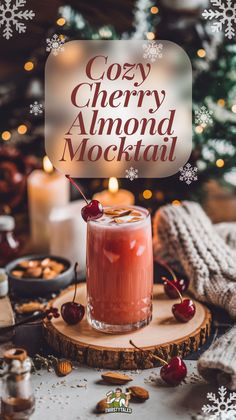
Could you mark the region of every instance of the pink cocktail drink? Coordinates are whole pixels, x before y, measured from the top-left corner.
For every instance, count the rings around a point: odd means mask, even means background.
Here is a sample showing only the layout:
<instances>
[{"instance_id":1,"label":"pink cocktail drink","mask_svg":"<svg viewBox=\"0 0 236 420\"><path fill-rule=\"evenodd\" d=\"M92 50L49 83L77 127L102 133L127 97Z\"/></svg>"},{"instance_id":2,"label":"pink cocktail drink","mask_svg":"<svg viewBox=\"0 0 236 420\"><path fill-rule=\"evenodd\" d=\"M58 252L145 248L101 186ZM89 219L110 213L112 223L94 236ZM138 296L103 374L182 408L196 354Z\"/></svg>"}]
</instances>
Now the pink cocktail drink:
<instances>
[{"instance_id":1,"label":"pink cocktail drink","mask_svg":"<svg viewBox=\"0 0 236 420\"><path fill-rule=\"evenodd\" d=\"M88 321L95 328L105 332L116 333L129 331L143 327L150 322L152 314L153 265L152 237L150 216L148 210L138 207L110 207L105 209L104 217L88 222L87 245L87 293L88 297L87 312Z\"/></svg>"}]
</instances>

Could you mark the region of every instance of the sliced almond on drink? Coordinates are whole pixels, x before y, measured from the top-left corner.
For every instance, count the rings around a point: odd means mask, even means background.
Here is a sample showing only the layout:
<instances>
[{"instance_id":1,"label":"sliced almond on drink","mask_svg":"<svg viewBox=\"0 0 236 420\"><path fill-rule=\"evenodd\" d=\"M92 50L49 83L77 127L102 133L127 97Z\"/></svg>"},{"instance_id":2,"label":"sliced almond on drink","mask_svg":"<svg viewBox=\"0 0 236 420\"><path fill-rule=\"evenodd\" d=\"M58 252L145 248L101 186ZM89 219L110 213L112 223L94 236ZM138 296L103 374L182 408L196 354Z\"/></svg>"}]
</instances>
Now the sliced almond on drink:
<instances>
[{"instance_id":1,"label":"sliced almond on drink","mask_svg":"<svg viewBox=\"0 0 236 420\"><path fill-rule=\"evenodd\" d=\"M149 394L147 390L141 387L135 386L131 386L133 387L129 387L128 390L131 394L131 401L132 399L136 401L143 402L148 399L149 399Z\"/></svg>"},{"instance_id":2,"label":"sliced almond on drink","mask_svg":"<svg viewBox=\"0 0 236 420\"><path fill-rule=\"evenodd\" d=\"M131 212L131 210L125 210L127 211L120 212L118 215L118 217L123 217L129 215ZM116 217L115 215L114 217Z\"/></svg>"},{"instance_id":3,"label":"sliced almond on drink","mask_svg":"<svg viewBox=\"0 0 236 420\"><path fill-rule=\"evenodd\" d=\"M123 220L118 218L114 218L113 221L118 224L122 224L126 222Z\"/></svg>"},{"instance_id":4,"label":"sliced almond on drink","mask_svg":"<svg viewBox=\"0 0 236 420\"><path fill-rule=\"evenodd\" d=\"M111 384L121 385L133 380L132 378L125 374L114 372L107 372L101 375L104 381Z\"/></svg>"},{"instance_id":5,"label":"sliced almond on drink","mask_svg":"<svg viewBox=\"0 0 236 420\"><path fill-rule=\"evenodd\" d=\"M130 223L135 222L142 220L142 217L132 217L131 219L126 222Z\"/></svg>"},{"instance_id":6,"label":"sliced almond on drink","mask_svg":"<svg viewBox=\"0 0 236 420\"><path fill-rule=\"evenodd\" d=\"M120 211L115 209L105 209L104 212L104 214L113 216L119 214Z\"/></svg>"},{"instance_id":7,"label":"sliced almond on drink","mask_svg":"<svg viewBox=\"0 0 236 420\"><path fill-rule=\"evenodd\" d=\"M132 216L142 216L141 212L140 212L136 210L132 210L131 213Z\"/></svg>"}]
</instances>

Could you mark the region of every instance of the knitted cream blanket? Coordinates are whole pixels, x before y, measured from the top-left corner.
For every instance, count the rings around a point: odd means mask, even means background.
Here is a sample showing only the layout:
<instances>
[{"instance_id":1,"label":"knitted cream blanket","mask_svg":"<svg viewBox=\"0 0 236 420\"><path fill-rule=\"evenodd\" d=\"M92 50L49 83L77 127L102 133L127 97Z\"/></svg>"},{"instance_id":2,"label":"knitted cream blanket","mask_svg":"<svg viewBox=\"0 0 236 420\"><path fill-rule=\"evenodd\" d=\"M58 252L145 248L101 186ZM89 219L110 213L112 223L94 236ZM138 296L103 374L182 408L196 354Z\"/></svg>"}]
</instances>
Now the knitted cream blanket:
<instances>
[{"instance_id":1,"label":"knitted cream blanket","mask_svg":"<svg viewBox=\"0 0 236 420\"><path fill-rule=\"evenodd\" d=\"M164 260L179 272L184 274L190 279L190 291L198 300L216 305L225 309L232 318L236 319L236 223L226 223L213 225L202 209L197 203L184 201L180 206L167 205L160 208L154 216L154 255ZM206 379L217 379L232 389L236 389L236 327L214 343L201 357L198 362L199 371Z\"/></svg>"}]
</instances>

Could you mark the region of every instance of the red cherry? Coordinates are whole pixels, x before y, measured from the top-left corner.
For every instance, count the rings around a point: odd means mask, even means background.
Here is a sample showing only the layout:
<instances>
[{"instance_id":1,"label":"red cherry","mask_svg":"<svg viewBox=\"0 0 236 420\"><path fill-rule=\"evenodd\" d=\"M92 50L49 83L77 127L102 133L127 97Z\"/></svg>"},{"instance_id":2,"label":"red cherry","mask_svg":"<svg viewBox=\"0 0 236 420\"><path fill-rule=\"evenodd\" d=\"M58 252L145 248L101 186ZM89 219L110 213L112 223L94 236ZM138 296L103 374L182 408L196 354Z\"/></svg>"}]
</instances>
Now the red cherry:
<instances>
[{"instance_id":1,"label":"red cherry","mask_svg":"<svg viewBox=\"0 0 236 420\"><path fill-rule=\"evenodd\" d=\"M67 302L62 305L61 308L61 315L63 319L66 323L70 325L74 325L81 321L84 316L85 312L85 310L84 306L80 304L75 302L77 287L77 269L78 263L76 263L74 267L75 287L73 299L71 302ZM57 317L56 314L53 316Z\"/></svg>"},{"instance_id":2,"label":"red cherry","mask_svg":"<svg viewBox=\"0 0 236 420\"><path fill-rule=\"evenodd\" d=\"M63 319L66 323L70 325L74 325L81 321L83 318L85 313L85 309L84 306L78 303L74 302L65 302L61 307L61 315Z\"/></svg>"},{"instance_id":3,"label":"red cherry","mask_svg":"<svg viewBox=\"0 0 236 420\"><path fill-rule=\"evenodd\" d=\"M189 280L187 279L179 279L175 277L171 282L176 286L180 293L185 293L188 288L189 284ZM165 285L164 283L164 288L165 292L169 298L174 299L178 298L179 297L178 293L172 286L167 283Z\"/></svg>"},{"instance_id":4,"label":"red cherry","mask_svg":"<svg viewBox=\"0 0 236 420\"><path fill-rule=\"evenodd\" d=\"M172 307L172 312L174 316L178 321L183 322L187 322L193 318L195 314L196 310L195 304L194 304L192 300L188 299L184 299L183 300L182 295L175 284L164 277L161 278L170 286L175 289L176 292L180 298L181 302L178 304L174 304Z\"/></svg>"},{"instance_id":5,"label":"red cherry","mask_svg":"<svg viewBox=\"0 0 236 420\"><path fill-rule=\"evenodd\" d=\"M195 314L196 310L196 308L192 300L188 299L184 299L178 304L174 304L172 307L172 312L176 319L181 322L187 322L193 318Z\"/></svg>"},{"instance_id":6,"label":"red cherry","mask_svg":"<svg viewBox=\"0 0 236 420\"><path fill-rule=\"evenodd\" d=\"M89 203L83 192L80 188L75 182L69 175L65 175L68 180L73 184L80 193L84 199L87 205L83 207L81 211L81 214L83 218L86 222L90 220L95 220L103 216L103 208L100 202L96 200L93 200Z\"/></svg>"},{"instance_id":7,"label":"red cherry","mask_svg":"<svg viewBox=\"0 0 236 420\"><path fill-rule=\"evenodd\" d=\"M151 352L150 357L157 360L163 364L163 365L160 371L161 378L168 384L174 386L178 385L186 376L187 374L187 368L184 362L181 358L176 356L172 358L169 362L169 363L160 357L152 353ZM145 350L135 345L131 339L129 342L133 347L142 352L145 352Z\"/></svg>"},{"instance_id":8,"label":"red cherry","mask_svg":"<svg viewBox=\"0 0 236 420\"><path fill-rule=\"evenodd\" d=\"M175 356L170 361L170 362L161 367L160 373L161 377L168 385L175 386L179 385L184 378L186 377L187 373L187 369L185 364L183 360L179 357Z\"/></svg>"},{"instance_id":9,"label":"red cherry","mask_svg":"<svg viewBox=\"0 0 236 420\"><path fill-rule=\"evenodd\" d=\"M103 208L100 202L96 200L93 200L81 209L81 214L83 218L86 222L90 220L95 220L103 216Z\"/></svg>"}]
</instances>

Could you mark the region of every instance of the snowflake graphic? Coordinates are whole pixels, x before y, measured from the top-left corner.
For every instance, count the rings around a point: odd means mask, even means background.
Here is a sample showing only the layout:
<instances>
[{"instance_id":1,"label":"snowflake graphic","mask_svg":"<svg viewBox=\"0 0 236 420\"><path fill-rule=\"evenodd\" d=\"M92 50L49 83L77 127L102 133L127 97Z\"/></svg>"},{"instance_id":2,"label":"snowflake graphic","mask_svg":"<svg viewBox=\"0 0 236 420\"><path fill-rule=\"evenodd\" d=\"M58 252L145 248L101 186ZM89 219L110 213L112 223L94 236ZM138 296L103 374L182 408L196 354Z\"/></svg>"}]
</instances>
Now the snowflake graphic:
<instances>
[{"instance_id":1,"label":"snowflake graphic","mask_svg":"<svg viewBox=\"0 0 236 420\"><path fill-rule=\"evenodd\" d=\"M206 127L208 123L209 124L212 124L213 122L211 116L213 113L213 111L209 110L208 110L206 106L201 106L201 108L199 108L196 110L195 111L195 122L196 124L200 124L201 126Z\"/></svg>"},{"instance_id":2,"label":"snowflake graphic","mask_svg":"<svg viewBox=\"0 0 236 420\"><path fill-rule=\"evenodd\" d=\"M64 46L65 40L64 36L55 34L51 37L53 38L47 38L46 40L47 44L46 51L51 52L56 56L61 52L64 51Z\"/></svg>"},{"instance_id":3,"label":"snowflake graphic","mask_svg":"<svg viewBox=\"0 0 236 420\"><path fill-rule=\"evenodd\" d=\"M130 181L132 181L137 178L138 178L138 170L132 167L130 167L130 168L126 170L126 178L130 179Z\"/></svg>"},{"instance_id":4,"label":"snowflake graphic","mask_svg":"<svg viewBox=\"0 0 236 420\"><path fill-rule=\"evenodd\" d=\"M232 0L209 0L216 9L205 9L202 15L205 19L209 19L210 21L215 18L215 22L211 24L212 32L217 32L224 30L225 35L228 39L232 39L235 35L236 13L236 3Z\"/></svg>"},{"instance_id":5,"label":"snowflake graphic","mask_svg":"<svg viewBox=\"0 0 236 420\"><path fill-rule=\"evenodd\" d=\"M38 115L43 113L43 105L39 103L37 102L39 101L34 101L34 103L32 104L30 104L30 113L36 115L34 116L38 116Z\"/></svg>"},{"instance_id":6,"label":"snowflake graphic","mask_svg":"<svg viewBox=\"0 0 236 420\"><path fill-rule=\"evenodd\" d=\"M198 178L196 174L198 170L197 167L192 167L190 163L188 163L183 167L181 167L179 168L180 174L179 180L182 181L186 182L187 185L190 185L193 181L197 181Z\"/></svg>"},{"instance_id":7,"label":"snowflake graphic","mask_svg":"<svg viewBox=\"0 0 236 420\"><path fill-rule=\"evenodd\" d=\"M143 44L144 54L143 53L143 58L150 60L151 62L155 62L157 58L162 58L162 52L163 46L162 44L158 44L154 41L150 41L152 42L148 42L148 44Z\"/></svg>"},{"instance_id":8,"label":"snowflake graphic","mask_svg":"<svg viewBox=\"0 0 236 420\"><path fill-rule=\"evenodd\" d=\"M14 3L10 0L4 0L0 2L0 28L4 27L2 34L8 41L13 35L13 28L20 34L26 32L26 25L21 20L32 20L35 14L32 10L18 10L26 4L26 0L15 0Z\"/></svg>"},{"instance_id":9,"label":"snowflake graphic","mask_svg":"<svg viewBox=\"0 0 236 420\"><path fill-rule=\"evenodd\" d=\"M211 420L232 420L236 418L236 404L233 404L234 401L236 401L236 392L230 393L228 398L226 395L228 390L222 385L218 390L219 397L214 393L207 393L207 399L213 403L211 404L203 405L202 410L205 414L209 414L208 419Z\"/></svg>"}]
</instances>

